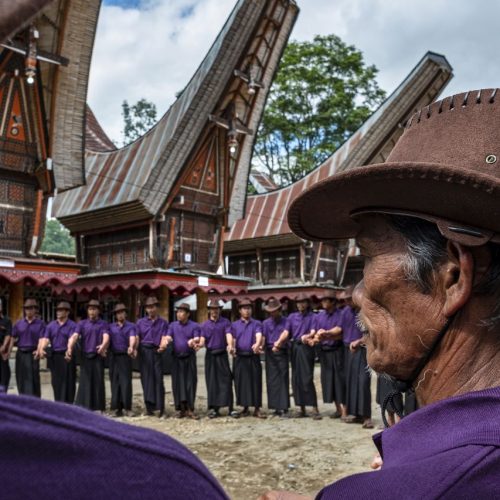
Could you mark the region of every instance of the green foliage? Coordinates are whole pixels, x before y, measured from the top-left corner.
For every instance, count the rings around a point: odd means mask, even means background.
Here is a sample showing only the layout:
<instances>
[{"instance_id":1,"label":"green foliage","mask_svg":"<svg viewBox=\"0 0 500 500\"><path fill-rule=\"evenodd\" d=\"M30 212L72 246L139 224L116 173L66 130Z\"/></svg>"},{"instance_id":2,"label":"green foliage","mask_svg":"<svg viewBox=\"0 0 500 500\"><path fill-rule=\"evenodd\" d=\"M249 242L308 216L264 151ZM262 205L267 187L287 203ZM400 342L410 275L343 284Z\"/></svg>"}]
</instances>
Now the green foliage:
<instances>
[{"instance_id":1,"label":"green foliage","mask_svg":"<svg viewBox=\"0 0 500 500\"><path fill-rule=\"evenodd\" d=\"M379 88L375 78L378 71L374 66L366 66L361 52L353 46L348 46L336 35L318 36L311 42L290 42L284 52L280 67L271 89L256 141L254 156L254 167L268 174L277 185L284 186L296 181L326 160L372 113L385 97L385 92Z\"/></svg>"},{"instance_id":2,"label":"green foliage","mask_svg":"<svg viewBox=\"0 0 500 500\"><path fill-rule=\"evenodd\" d=\"M141 136L151 128L156 122L157 111L155 104L143 98L133 105L131 107L126 100L123 101L122 106L122 115L124 120L123 137L124 138L123 143L125 145L132 142Z\"/></svg>"},{"instance_id":3,"label":"green foliage","mask_svg":"<svg viewBox=\"0 0 500 500\"><path fill-rule=\"evenodd\" d=\"M41 252L65 254L66 255L75 255L75 241L68 230L56 219L51 219L46 222L45 234L40 250Z\"/></svg>"}]
</instances>

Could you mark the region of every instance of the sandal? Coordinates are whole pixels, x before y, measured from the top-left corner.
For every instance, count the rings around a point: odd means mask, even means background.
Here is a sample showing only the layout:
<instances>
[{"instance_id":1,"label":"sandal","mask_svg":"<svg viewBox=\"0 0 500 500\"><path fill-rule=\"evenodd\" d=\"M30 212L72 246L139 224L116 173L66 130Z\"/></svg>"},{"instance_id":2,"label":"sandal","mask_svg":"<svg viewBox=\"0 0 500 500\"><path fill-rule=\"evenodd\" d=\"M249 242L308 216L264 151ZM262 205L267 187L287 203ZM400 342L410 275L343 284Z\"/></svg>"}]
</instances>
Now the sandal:
<instances>
[{"instance_id":1,"label":"sandal","mask_svg":"<svg viewBox=\"0 0 500 500\"><path fill-rule=\"evenodd\" d=\"M354 415L348 415L343 421L350 424L353 423L363 423L363 421L361 417L358 417Z\"/></svg>"},{"instance_id":2,"label":"sandal","mask_svg":"<svg viewBox=\"0 0 500 500\"><path fill-rule=\"evenodd\" d=\"M373 429L374 427L373 423L370 421L365 421L364 423L363 421L362 428L365 429Z\"/></svg>"},{"instance_id":3,"label":"sandal","mask_svg":"<svg viewBox=\"0 0 500 500\"><path fill-rule=\"evenodd\" d=\"M323 417L318 413L314 413L316 414L313 414L312 419L315 420L322 420Z\"/></svg>"},{"instance_id":4,"label":"sandal","mask_svg":"<svg viewBox=\"0 0 500 500\"><path fill-rule=\"evenodd\" d=\"M340 412L336 411L331 415L330 414L330 418L334 419L338 419L342 416Z\"/></svg>"}]
</instances>

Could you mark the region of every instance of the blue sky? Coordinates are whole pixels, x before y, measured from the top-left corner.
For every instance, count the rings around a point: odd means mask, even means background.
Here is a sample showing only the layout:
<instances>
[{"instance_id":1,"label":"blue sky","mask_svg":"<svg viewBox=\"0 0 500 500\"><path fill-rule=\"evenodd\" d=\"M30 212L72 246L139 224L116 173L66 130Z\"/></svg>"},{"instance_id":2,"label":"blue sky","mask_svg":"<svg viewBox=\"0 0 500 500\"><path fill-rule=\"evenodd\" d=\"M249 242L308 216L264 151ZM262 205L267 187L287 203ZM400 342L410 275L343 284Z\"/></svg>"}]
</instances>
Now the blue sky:
<instances>
[{"instance_id":1,"label":"blue sky","mask_svg":"<svg viewBox=\"0 0 500 500\"><path fill-rule=\"evenodd\" d=\"M497 23L500 16L500 2L474 2L464 0L297 0L301 12L291 37L300 40L311 40L315 34L334 33L363 52L366 62L379 68L378 82L388 92L393 91L429 49L446 56L454 69L455 77L444 92L445 95L468 90L500 85L500 67L498 63L499 37ZM175 94L185 86L201 61L237 0L104 0L100 16L92 63L88 100L99 120L112 139L120 141L122 128L121 103L126 98L131 104L144 97L156 103L160 117L175 99Z\"/></svg>"}]
</instances>

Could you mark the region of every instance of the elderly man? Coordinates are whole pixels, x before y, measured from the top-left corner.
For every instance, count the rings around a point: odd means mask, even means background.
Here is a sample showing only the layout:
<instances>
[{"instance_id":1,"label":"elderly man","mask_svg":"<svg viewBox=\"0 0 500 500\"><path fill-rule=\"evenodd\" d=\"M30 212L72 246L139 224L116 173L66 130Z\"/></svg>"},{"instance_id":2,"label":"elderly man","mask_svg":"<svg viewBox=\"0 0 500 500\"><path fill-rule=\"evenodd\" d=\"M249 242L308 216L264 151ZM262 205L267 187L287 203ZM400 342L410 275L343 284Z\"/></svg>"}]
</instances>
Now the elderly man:
<instances>
[{"instance_id":1,"label":"elderly man","mask_svg":"<svg viewBox=\"0 0 500 500\"><path fill-rule=\"evenodd\" d=\"M67 301L61 301L56 308L56 319L50 322L46 328L43 337L39 343L39 357L42 359L46 357L46 349L50 343L51 349L51 361L50 365L51 375L51 381L54 394L54 400L71 404L74 402L76 389L76 361L67 353L70 338L77 330L77 326L69 317L71 306Z\"/></svg>"},{"instance_id":2,"label":"elderly man","mask_svg":"<svg viewBox=\"0 0 500 500\"><path fill-rule=\"evenodd\" d=\"M497 88L458 94L432 104L410 119L401 138L384 164L356 168L333 176L308 190L295 201L289 212L289 223L295 233L305 240L327 240L355 238L365 260L363 279L354 291L354 302L360 307L369 367L398 379L399 390L414 387L420 409L373 438L383 458L382 470L347 477L325 488L318 498L367 498L371 499L414 498L496 498L500 489L500 225L500 96ZM328 214L332 222L328 224L319 214Z\"/></svg>"},{"instance_id":3,"label":"elderly man","mask_svg":"<svg viewBox=\"0 0 500 500\"><path fill-rule=\"evenodd\" d=\"M162 353L166 350L167 338L166 340L168 325L167 321L159 316L158 305L158 299L153 296L146 298L144 303L146 315L137 322L137 334L139 338L140 370L146 413L146 415L151 416L158 410L158 418L164 418L165 406L165 393L162 364Z\"/></svg>"},{"instance_id":4,"label":"elderly man","mask_svg":"<svg viewBox=\"0 0 500 500\"><path fill-rule=\"evenodd\" d=\"M135 324L127 320L127 308L124 303L119 303L114 306L115 321L109 325L111 355L109 368L111 387L111 410L115 412L116 417L122 416L124 412L126 416L130 417L134 415L132 411L132 359L137 358L137 329Z\"/></svg>"},{"instance_id":5,"label":"elderly man","mask_svg":"<svg viewBox=\"0 0 500 500\"><path fill-rule=\"evenodd\" d=\"M166 342L173 344L172 387L177 418L184 418L199 419L194 413L197 384L196 352L200 349L201 344L200 339L201 333L199 325L190 319L190 306L186 303L181 303L176 309L176 314L177 320L169 324Z\"/></svg>"},{"instance_id":6,"label":"elderly man","mask_svg":"<svg viewBox=\"0 0 500 500\"><path fill-rule=\"evenodd\" d=\"M266 378L268 401L268 408L275 410L274 415L283 418L287 418L290 405L289 388L288 337L286 330L287 319L282 316L282 305L277 299L270 298L264 308L270 317L263 321L263 338L265 346L265 356Z\"/></svg>"},{"instance_id":7,"label":"elderly man","mask_svg":"<svg viewBox=\"0 0 500 500\"><path fill-rule=\"evenodd\" d=\"M41 396L38 347L45 330L45 323L37 317L38 307L38 303L34 298L26 299L23 307L24 311L24 318L16 322L12 330L12 334L8 350L9 354L15 341L17 346L15 373L18 391L19 394L29 395L39 397Z\"/></svg>"},{"instance_id":8,"label":"elderly man","mask_svg":"<svg viewBox=\"0 0 500 500\"><path fill-rule=\"evenodd\" d=\"M93 411L104 412L106 403L105 396L104 365L104 358L106 357L109 344L109 328L108 323L100 318L100 312L101 308L99 300L91 299L87 305L87 319L80 321L77 326L75 332L70 338L66 355L67 359L72 359L74 345L79 337L81 342L82 356L82 363L80 371L80 377L78 389L76 397L76 404Z\"/></svg>"},{"instance_id":9,"label":"elderly man","mask_svg":"<svg viewBox=\"0 0 500 500\"><path fill-rule=\"evenodd\" d=\"M262 404L262 369L260 359L262 339L262 324L258 321L252 318L252 304L250 300L244 299L238 305L240 319L232 323L230 330L231 351L235 357L233 366L237 404L243 407L242 416L249 416L249 406L254 406L254 411L253 415L258 418L265 418L260 411Z\"/></svg>"},{"instance_id":10,"label":"elderly man","mask_svg":"<svg viewBox=\"0 0 500 500\"><path fill-rule=\"evenodd\" d=\"M210 299L207 306L209 318L201 326L201 332L200 345L206 348L205 365L205 374L207 390L207 401L209 412L208 414L209 418L215 418L219 416L219 408L228 406L228 414L234 418L238 417L238 413L233 410L233 399L232 374L229 363L228 351L230 351L229 344L231 341L231 335L230 333L231 323L228 319L221 316L221 306L218 300Z\"/></svg>"}]
</instances>

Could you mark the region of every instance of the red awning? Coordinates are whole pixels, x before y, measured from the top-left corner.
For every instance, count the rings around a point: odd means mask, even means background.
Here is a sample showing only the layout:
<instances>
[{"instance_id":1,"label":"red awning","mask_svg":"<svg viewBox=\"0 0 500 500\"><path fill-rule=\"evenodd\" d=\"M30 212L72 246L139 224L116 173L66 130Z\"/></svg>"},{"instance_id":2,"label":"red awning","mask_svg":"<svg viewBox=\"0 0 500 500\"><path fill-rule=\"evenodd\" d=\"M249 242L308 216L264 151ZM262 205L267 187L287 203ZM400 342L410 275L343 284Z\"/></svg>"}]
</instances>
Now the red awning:
<instances>
[{"instance_id":1,"label":"red awning","mask_svg":"<svg viewBox=\"0 0 500 500\"><path fill-rule=\"evenodd\" d=\"M0 277L1 277L12 283L16 283L26 280L33 281L34 285L41 286L50 284L61 285L69 285L75 282L80 272L80 266L57 262L47 261L36 259L11 260L5 259L0 259Z\"/></svg>"}]
</instances>

